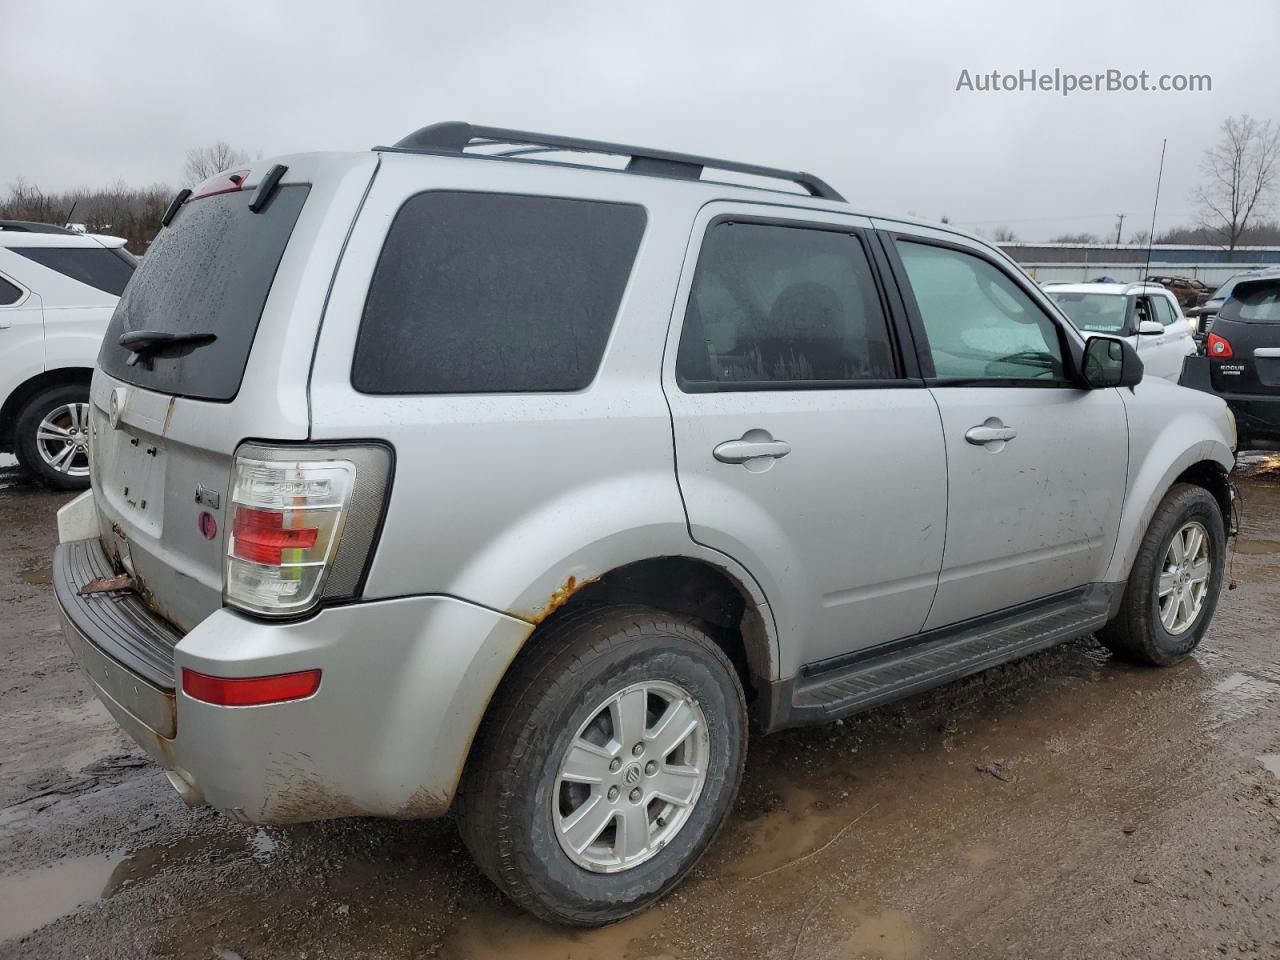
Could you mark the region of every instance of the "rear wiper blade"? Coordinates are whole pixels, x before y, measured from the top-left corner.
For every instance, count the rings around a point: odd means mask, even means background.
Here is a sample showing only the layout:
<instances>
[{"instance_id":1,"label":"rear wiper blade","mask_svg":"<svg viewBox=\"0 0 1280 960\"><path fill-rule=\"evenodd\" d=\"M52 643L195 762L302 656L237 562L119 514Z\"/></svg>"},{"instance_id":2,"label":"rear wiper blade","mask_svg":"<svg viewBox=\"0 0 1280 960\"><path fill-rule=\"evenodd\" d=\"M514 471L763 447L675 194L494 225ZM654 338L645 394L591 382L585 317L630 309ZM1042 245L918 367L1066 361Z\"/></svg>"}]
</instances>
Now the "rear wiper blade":
<instances>
[{"instance_id":1,"label":"rear wiper blade","mask_svg":"<svg viewBox=\"0 0 1280 960\"><path fill-rule=\"evenodd\" d=\"M150 362L149 354L162 348L177 347L185 347L187 352L198 347L214 342L217 338L216 334L205 332L179 333L164 331L133 331L122 334L118 339L118 345L132 351L126 363L130 367L141 361L149 368Z\"/></svg>"}]
</instances>

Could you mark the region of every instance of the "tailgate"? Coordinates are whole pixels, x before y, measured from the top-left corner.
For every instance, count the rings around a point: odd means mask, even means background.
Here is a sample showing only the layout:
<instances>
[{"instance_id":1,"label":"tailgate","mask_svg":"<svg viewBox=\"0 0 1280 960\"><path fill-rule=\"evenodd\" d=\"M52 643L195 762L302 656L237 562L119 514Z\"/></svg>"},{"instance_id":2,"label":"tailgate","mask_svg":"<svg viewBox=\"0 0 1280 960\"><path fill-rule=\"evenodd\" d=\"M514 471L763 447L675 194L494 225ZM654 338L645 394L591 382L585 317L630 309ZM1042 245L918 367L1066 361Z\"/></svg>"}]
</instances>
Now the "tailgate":
<instances>
[{"instance_id":1,"label":"tailgate","mask_svg":"<svg viewBox=\"0 0 1280 960\"><path fill-rule=\"evenodd\" d=\"M328 288L344 242L377 165L376 154L295 156L257 164L243 179L246 188L188 200L154 242L117 307L105 339L91 390L92 479L104 548L118 571L131 574L144 604L182 631L189 630L222 605L222 560L231 467L236 449L245 439L306 440L309 434L307 391L309 367ZM261 210L249 209L255 185L276 162L288 167L279 187Z\"/></svg>"},{"instance_id":2,"label":"tailgate","mask_svg":"<svg viewBox=\"0 0 1280 960\"><path fill-rule=\"evenodd\" d=\"M1231 299L1226 302L1214 324L1207 351L1212 360L1213 386L1220 392L1241 395L1280 396L1280 276L1252 278L1238 283Z\"/></svg>"}]
</instances>

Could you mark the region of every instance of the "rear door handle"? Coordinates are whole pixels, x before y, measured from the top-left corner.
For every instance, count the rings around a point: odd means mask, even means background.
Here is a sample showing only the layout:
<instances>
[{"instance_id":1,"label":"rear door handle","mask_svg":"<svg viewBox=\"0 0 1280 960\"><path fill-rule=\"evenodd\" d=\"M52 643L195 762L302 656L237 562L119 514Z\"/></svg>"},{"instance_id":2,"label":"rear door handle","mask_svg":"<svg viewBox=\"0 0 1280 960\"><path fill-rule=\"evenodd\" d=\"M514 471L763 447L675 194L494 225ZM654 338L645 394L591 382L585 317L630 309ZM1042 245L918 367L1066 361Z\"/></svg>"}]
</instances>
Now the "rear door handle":
<instances>
[{"instance_id":1,"label":"rear door handle","mask_svg":"<svg viewBox=\"0 0 1280 960\"><path fill-rule=\"evenodd\" d=\"M1006 442L1015 438L1017 434L1013 428L1005 426L1000 418L989 418L982 424L971 428L966 432L965 437L968 442L975 445L983 445Z\"/></svg>"},{"instance_id":2,"label":"rear door handle","mask_svg":"<svg viewBox=\"0 0 1280 960\"><path fill-rule=\"evenodd\" d=\"M12 326L11 321L3 319L0 319L0 329L6 329Z\"/></svg>"},{"instance_id":3,"label":"rear door handle","mask_svg":"<svg viewBox=\"0 0 1280 960\"><path fill-rule=\"evenodd\" d=\"M740 464L760 458L780 459L791 452L791 445L781 440L754 438L753 434L762 433L768 437L764 431L749 431L742 439L727 441L719 444L713 450L713 456L720 462L731 464Z\"/></svg>"}]
</instances>

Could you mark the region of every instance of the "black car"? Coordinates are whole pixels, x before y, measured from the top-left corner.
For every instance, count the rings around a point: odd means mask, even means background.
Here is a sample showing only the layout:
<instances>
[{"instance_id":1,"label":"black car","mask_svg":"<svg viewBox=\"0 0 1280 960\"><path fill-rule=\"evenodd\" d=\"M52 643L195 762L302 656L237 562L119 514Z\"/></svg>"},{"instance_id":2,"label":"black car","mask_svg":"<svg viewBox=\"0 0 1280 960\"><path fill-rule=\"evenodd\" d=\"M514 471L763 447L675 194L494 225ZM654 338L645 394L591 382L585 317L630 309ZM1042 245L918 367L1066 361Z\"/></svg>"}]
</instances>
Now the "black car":
<instances>
[{"instance_id":1,"label":"black car","mask_svg":"<svg viewBox=\"0 0 1280 960\"><path fill-rule=\"evenodd\" d=\"M1221 395L1236 417L1240 449L1280 449L1280 270L1271 269L1239 281L1220 309L1206 340L1204 355L1186 358L1180 381L1182 385Z\"/></svg>"}]
</instances>

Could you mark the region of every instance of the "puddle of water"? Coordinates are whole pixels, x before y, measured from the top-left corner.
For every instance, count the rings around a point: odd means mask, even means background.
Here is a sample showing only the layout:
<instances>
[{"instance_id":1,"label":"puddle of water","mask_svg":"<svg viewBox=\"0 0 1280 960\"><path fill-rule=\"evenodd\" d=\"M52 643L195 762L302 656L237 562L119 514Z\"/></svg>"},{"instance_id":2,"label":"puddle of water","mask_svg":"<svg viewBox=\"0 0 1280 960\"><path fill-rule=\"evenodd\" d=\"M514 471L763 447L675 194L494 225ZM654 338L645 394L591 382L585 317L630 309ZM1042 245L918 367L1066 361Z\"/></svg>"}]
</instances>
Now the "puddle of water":
<instances>
[{"instance_id":1,"label":"puddle of water","mask_svg":"<svg viewBox=\"0 0 1280 960\"><path fill-rule=\"evenodd\" d=\"M50 561L42 560L25 567L19 571L19 578L28 585L37 586L49 586L52 582L52 570Z\"/></svg>"},{"instance_id":2,"label":"puddle of water","mask_svg":"<svg viewBox=\"0 0 1280 960\"><path fill-rule=\"evenodd\" d=\"M1235 547L1236 552L1243 555L1265 555L1280 552L1280 541L1265 539L1248 539L1240 538Z\"/></svg>"},{"instance_id":3,"label":"puddle of water","mask_svg":"<svg viewBox=\"0 0 1280 960\"><path fill-rule=\"evenodd\" d=\"M661 956L663 951L650 945L650 937L663 926L663 909L660 904L636 916L601 929L578 931L549 926L525 914L472 916L460 926L446 947L442 956L459 960L508 960L514 957L524 960L637 960Z\"/></svg>"},{"instance_id":4,"label":"puddle of water","mask_svg":"<svg viewBox=\"0 0 1280 960\"><path fill-rule=\"evenodd\" d=\"M850 904L839 911L841 926L849 930L836 956L847 958L875 958L879 960L917 960L925 954L926 940L908 914L888 909L867 911L865 907Z\"/></svg>"},{"instance_id":5,"label":"puddle of water","mask_svg":"<svg viewBox=\"0 0 1280 960\"><path fill-rule=\"evenodd\" d=\"M790 783L779 788L784 806L745 824L747 849L735 858L727 876L752 878L767 873L818 850L833 837L858 812L843 808L829 807L818 802L819 793Z\"/></svg>"},{"instance_id":6,"label":"puddle of water","mask_svg":"<svg viewBox=\"0 0 1280 960\"><path fill-rule=\"evenodd\" d=\"M22 936L75 911L82 906L111 895L118 884L113 875L125 858L123 853L65 859L27 873L0 878L0 941Z\"/></svg>"},{"instance_id":7,"label":"puddle of water","mask_svg":"<svg viewBox=\"0 0 1280 960\"><path fill-rule=\"evenodd\" d=\"M250 845L253 852L254 859L260 861L267 859L276 849L279 843L265 830L259 827L250 839Z\"/></svg>"},{"instance_id":8,"label":"puddle of water","mask_svg":"<svg viewBox=\"0 0 1280 960\"><path fill-rule=\"evenodd\" d=\"M1280 780L1280 754L1265 754L1257 757L1257 759L1261 765Z\"/></svg>"},{"instance_id":9,"label":"puddle of water","mask_svg":"<svg viewBox=\"0 0 1280 960\"><path fill-rule=\"evenodd\" d=\"M1214 727L1246 717L1262 708L1269 701L1280 696L1280 684L1235 671L1209 689L1208 694L1214 708Z\"/></svg>"}]
</instances>

